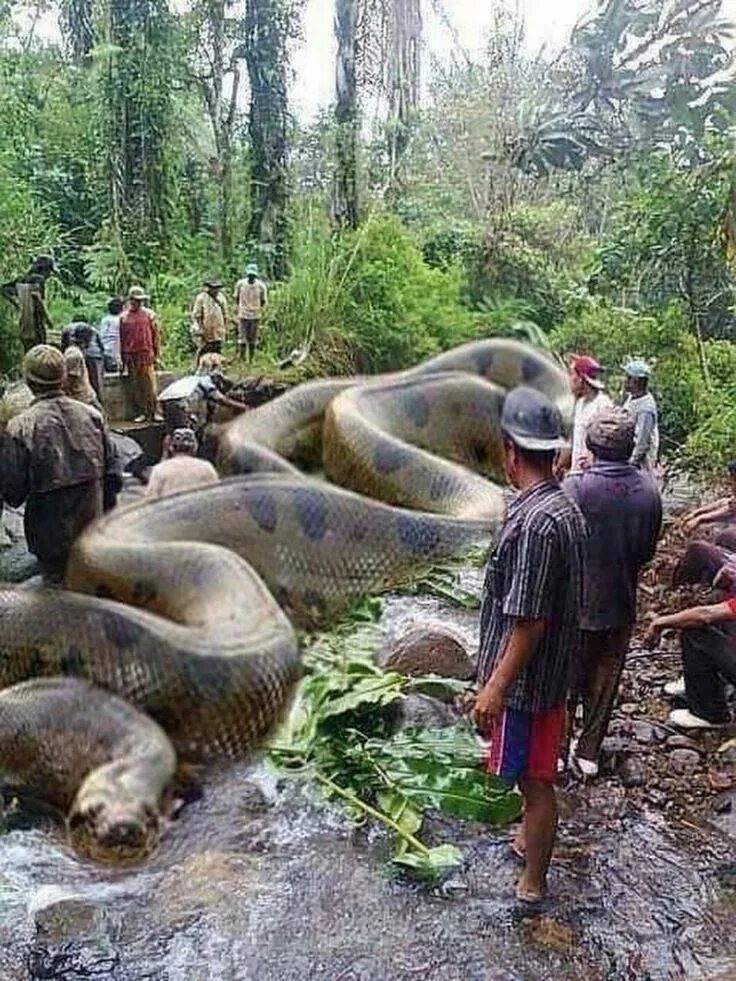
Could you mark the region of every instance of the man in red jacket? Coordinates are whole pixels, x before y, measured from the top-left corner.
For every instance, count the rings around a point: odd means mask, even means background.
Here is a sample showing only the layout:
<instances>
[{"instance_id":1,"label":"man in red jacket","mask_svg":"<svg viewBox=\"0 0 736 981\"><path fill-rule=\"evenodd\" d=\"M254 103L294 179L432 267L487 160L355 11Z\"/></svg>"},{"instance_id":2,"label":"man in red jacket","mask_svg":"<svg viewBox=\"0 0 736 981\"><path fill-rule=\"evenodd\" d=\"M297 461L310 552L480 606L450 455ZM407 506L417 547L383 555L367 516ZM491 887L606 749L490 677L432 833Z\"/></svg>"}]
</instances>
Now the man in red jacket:
<instances>
[{"instance_id":1,"label":"man in red jacket","mask_svg":"<svg viewBox=\"0 0 736 981\"><path fill-rule=\"evenodd\" d=\"M120 346L123 363L133 384L134 396L140 414L135 421L139 422L159 420L156 411L156 387L155 370L159 357L159 338L158 327L154 313L142 304L149 298L141 287L132 286L128 295L128 304L120 319Z\"/></svg>"}]
</instances>

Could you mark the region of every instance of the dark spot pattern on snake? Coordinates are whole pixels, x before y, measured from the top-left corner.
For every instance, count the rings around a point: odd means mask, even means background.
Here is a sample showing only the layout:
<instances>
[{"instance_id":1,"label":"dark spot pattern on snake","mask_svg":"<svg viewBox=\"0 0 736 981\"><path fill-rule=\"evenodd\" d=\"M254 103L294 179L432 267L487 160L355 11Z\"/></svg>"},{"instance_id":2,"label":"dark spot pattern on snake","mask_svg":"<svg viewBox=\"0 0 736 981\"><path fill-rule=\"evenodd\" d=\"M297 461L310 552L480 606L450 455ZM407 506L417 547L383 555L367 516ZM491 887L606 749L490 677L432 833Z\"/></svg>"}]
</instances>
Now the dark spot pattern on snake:
<instances>
[{"instance_id":1,"label":"dark spot pattern on snake","mask_svg":"<svg viewBox=\"0 0 736 981\"><path fill-rule=\"evenodd\" d=\"M410 458L411 454L407 449L399 444L385 440L379 442L374 450L373 459L374 466L377 472L383 474L389 474L401 468Z\"/></svg>"},{"instance_id":2,"label":"dark spot pattern on snake","mask_svg":"<svg viewBox=\"0 0 736 981\"><path fill-rule=\"evenodd\" d=\"M134 584L132 594L132 600L135 605L139 606L143 606L153 601L157 595L157 590L154 584L148 581L142 580L137 580Z\"/></svg>"},{"instance_id":3,"label":"dark spot pattern on snake","mask_svg":"<svg viewBox=\"0 0 736 981\"><path fill-rule=\"evenodd\" d=\"M440 541L440 531L432 521L425 518L402 515L397 518L396 525L397 534L401 543L412 555L424 555L431 554Z\"/></svg>"},{"instance_id":4,"label":"dark spot pattern on snake","mask_svg":"<svg viewBox=\"0 0 736 981\"><path fill-rule=\"evenodd\" d=\"M319 618L325 616L327 609L327 605L322 595L314 590L306 590L303 596L303 602L304 606L309 612L312 615Z\"/></svg>"},{"instance_id":5,"label":"dark spot pattern on snake","mask_svg":"<svg viewBox=\"0 0 736 981\"><path fill-rule=\"evenodd\" d=\"M140 639L143 633L143 629L131 619L112 613L105 612L102 616L102 624L105 637L117 650L125 650L134 646Z\"/></svg>"},{"instance_id":6,"label":"dark spot pattern on snake","mask_svg":"<svg viewBox=\"0 0 736 981\"><path fill-rule=\"evenodd\" d=\"M400 402L401 408L412 421L417 428L425 428L429 419L430 407L429 402L425 394L418 391L413 391L409 390L402 393L400 397Z\"/></svg>"},{"instance_id":7,"label":"dark spot pattern on snake","mask_svg":"<svg viewBox=\"0 0 736 981\"><path fill-rule=\"evenodd\" d=\"M60 659L59 666L61 674L68 676L80 676L82 673L82 669L84 662L84 658L79 648L75 646L70 646L63 654Z\"/></svg>"},{"instance_id":8,"label":"dark spot pattern on snake","mask_svg":"<svg viewBox=\"0 0 736 981\"><path fill-rule=\"evenodd\" d=\"M325 536L328 525L329 510L324 495L317 491L296 489L293 496L294 511L300 526L305 535L312 541L319 541Z\"/></svg>"},{"instance_id":9,"label":"dark spot pattern on snake","mask_svg":"<svg viewBox=\"0 0 736 981\"><path fill-rule=\"evenodd\" d=\"M528 384L536 380L544 370L544 366L539 358L534 355L525 355L522 360L522 379L524 383Z\"/></svg>"},{"instance_id":10,"label":"dark spot pattern on snake","mask_svg":"<svg viewBox=\"0 0 736 981\"><path fill-rule=\"evenodd\" d=\"M251 516L261 530L271 533L276 529L278 521L278 511L277 504L272 495L267 491L258 491L245 494L245 501L246 507Z\"/></svg>"},{"instance_id":11,"label":"dark spot pattern on snake","mask_svg":"<svg viewBox=\"0 0 736 981\"><path fill-rule=\"evenodd\" d=\"M474 354L473 359L477 370L480 375L487 377L493 364L494 358L494 352L489 348L485 347L480 349Z\"/></svg>"}]
</instances>

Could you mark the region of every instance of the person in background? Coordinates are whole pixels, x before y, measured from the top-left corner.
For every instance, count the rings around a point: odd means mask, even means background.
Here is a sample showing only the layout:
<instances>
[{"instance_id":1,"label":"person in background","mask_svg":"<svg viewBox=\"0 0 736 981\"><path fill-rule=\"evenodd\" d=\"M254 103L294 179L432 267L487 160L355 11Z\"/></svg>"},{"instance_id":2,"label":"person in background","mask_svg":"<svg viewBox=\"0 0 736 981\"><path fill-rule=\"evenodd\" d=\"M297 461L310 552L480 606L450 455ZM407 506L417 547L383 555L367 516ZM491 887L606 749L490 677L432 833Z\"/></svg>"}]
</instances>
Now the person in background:
<instances>
[{"instance_id":1,"label":"person in background","mask_svg":"<svg viewBox=\"0 0 736 981\"><path fill-rule=\"evenodd\" d=\"M84 323L76 325L73 336L73 343L82 351L90 382L97 396L101 407L103 400L104 360L105 354L103 345L97 330L89 324Z\"/></svg>"},{"instance_id":2,"label":"person in background","mask_svg":"<svg viewBox=\"0 0 736 981\"><path fill-rule=\"evenodd\" d=\"M716 501L702 506L686 514L683 518L681 524L683 532L687 535L693 535L701 526L724 520L728 520L736 517L736 460L732 460L727 465L730 494Z\"/></svg>"},{"instance_id":3,"label":"person in background","mask_svg":"<svg viewBox=\"0 0 736 981\"><path fill-rule=\"evenodd\" d=\"M207 353L221 353L226 334L226 325L227 313L226 302L222 292L222 284L215 276L203 281L203 288L196 296L192 310L192 331L198 347L197 356L197 364L202 356Z\"/></svg>"},{"instance_id":4,"label":"person in background","mask_svg":"<svg viewBox=\"0 0 736 981\"><path fill-rule=\"evenodd\" d=\"M159 358L159 333L155 313L143 305L148 298L146 293L140 286L132 286L128 295L128 306L120 317L120 348L124 366L132 380L134 396L140 413L134 421L138 422L161 420L157 414L155 369Z\"/></svg>"},{"instance_id":5,"label":"person in background","mask_svg":"<svg viewBox=\"0 0 736 981\"><path fill-rule=\"evenodd\" d=\"M178 428L184 428L192 425L197 426L197 416L201 419L200 434L212 420L215 408L219 405L238 413L245 411L247 407L226 394L231 385L225 378L223 357L215 353L207 353L201 357L196 374L182 377L173 382L160 393L159 399L163 412L167 438ZM205 408L204 419L200 410L203 403Z\"/></svg>"},{"instance_id":6,"label":"person in background","mask_svg":"<svg viewBox=\"0 0 736 981\"><path fill-rule=\"evenodd\" d=\"M538 902L545 894L547 872L556 837L557 809L554 785L564 730L571 662L579 637L582 552L585 524L580 510L562 491L552 475L555 455L563 447L561 414L549 398L534 390L520 386L507 396L501 416L506 478L519 492L509 505L485 574L481 612L478 675L481 686L472 711L478 728L490 738L489 772L519 785L524 801L523 825L513 848L526 863L516 891L522 902Z\"/></svg>"},{"instance_id":7,"label":"person in background","mask_svg":"<svg viewBox=\"0 0 736 981\"><path fill-rule=\"evenodd\" d=\"M65 369L64 374L63 391L68 396L93 407L103 414L103 410L96 393L90 382L87 366L82 352L76 344L71 344L64 352Z\"/></svg>"},{"instance_id":8,"label":"person in background","mask_svg":"<svg viewBox=\"0 0 736 981\"><path fill-rule=\"evenodd\" d=\"M571 392L575 399L571 449L562 451L559 456L556 465L556 471L560 476L567 471L573 474L579 474L590 461L585 439L588 426L598 413L612 406L612 401L604 390L604 384L601 378L602 369L599 363L589 355L576 355L571 358L569 365L569 377Z\"/></svg>"},{"instance_id":9,"label":"person in background","mask_svg":"<svg viewBox=\"0 0 736 981\"><path fill-rule=\"evenodd\" d=\"M569 716L572 720L579 700L583 707L583 727L573 751L576 767L586 778L598 775L598 758L617 694L636 612L637 585L641 567L653 558L661 529L662 507L660 494L649 472L634 466L629 462L634 446L635 422L623 409L610 408L599 413L587 427L586 445L593 462L584 471L568 476L561 487L579 507L586 521L588 532L583 545L583 602L581 616L581 645L574 663L572 693Z\"/></svg>"},{"instance_id":10,"label":"person in background","mask_svg":"<svg viewBox=\"0 0 736 981\"><path fill-rule=\"evenodd\" d=\"M65 395L62 389L64 378L64 356L57 348L39 344L28 352L23 363L24 378L34 396L32 406L10 420L0 442L0 496L15 508L25 503L24 523L28 548L38 559L45 581L50 584L62 583L72 544L81 531L106 508L112 507L122 483L115 453L106 434L101 415L93 408Z\"/></svg>"},{"instance_id":11,"label":"person in background","mask_svg":"<svg viewBox=\"0 0 736 981\"><path fill-rule=\"evenodd\" d=\"M256 265L252 263L246 267L246 277L237 282L235 289L235 298L237 305L238 324L237 329L237 349L239 358L245 358L247 352L249 362L253 360L258 340L258 333L263 311L267 303L267 289L265 284L258 276L258 270Z\"/></svg>"},{"instance_id":12,"label":"person in background","mask_svg":"<svg viewBox=\"0 0 736 981\"><path fill-rule=\"evenodd\" d=\"M70 345L75 345L82 351L87 368L90 383L94 389L101 404L102 400L102 391L104 360L104 348L97 330L88 324L84 313L79 311L73 315L72 321L63 329L61 336L61 349L64 353Z\"/></svg>"},{"instance_id":13,"label":"person in background","mask_svg":"<svg viewBox=\"0 0 736 981\"><path fill-rule=\"evenodd\" d=\"M668 720L671 725L687 730L712 729L727 725L730 720L726 692L726 682L736 686L736 595L713 604L685 609L677 613L655 617L651 622L644 643L648 648L656 648L663 630L681 630L681 641L684 683L678 681L664 688L666 695L684 695L688 707L670 711ZM714 585L733 594L735 572L732 566L724 566L715 578Z\"/></svg>"},{"instance_id":14,"label":"person in background","mask_svg":"<svg viewBox=\"0 0 736 981\"><path fill-rule=\"evenodd\" d=\"M123 303L118 297L114 297L107 303L107 312L101 319L98 331L104 351L104 365L107 372L115 372L119 373L122 367L122 362L120 346L120 318L123 308Z\"/></svg>"},{"instance_id":15,"label":"person in background","mask_svg":"<svg viewBox=\"0 0 736 981\"><path fill-rule=\"evenodd\" d=\"M145 494L151 498L158 498L179 492L213 484L219 481L217 472L212 464L207 461L196 458L198 447L196 436L191 428L179 428L173 432L168 445L168 457L152 468Z\"/></svg>"},{"instance_id":16,"label":"person in background","mask_svg":"<svg viewBox=\"0 0 736 981\"><path fill-rule=\"evenodd\" d=\"M631 414L635 421L635 443L630 462L635 466L646 467L651 470L656 466L658 457L660 440L658 422L658 411L656 401L648 389L651 370L648 364L641 359L632 359L624 365L626 399L623 407Z\"/></svg>"}]
</instances>

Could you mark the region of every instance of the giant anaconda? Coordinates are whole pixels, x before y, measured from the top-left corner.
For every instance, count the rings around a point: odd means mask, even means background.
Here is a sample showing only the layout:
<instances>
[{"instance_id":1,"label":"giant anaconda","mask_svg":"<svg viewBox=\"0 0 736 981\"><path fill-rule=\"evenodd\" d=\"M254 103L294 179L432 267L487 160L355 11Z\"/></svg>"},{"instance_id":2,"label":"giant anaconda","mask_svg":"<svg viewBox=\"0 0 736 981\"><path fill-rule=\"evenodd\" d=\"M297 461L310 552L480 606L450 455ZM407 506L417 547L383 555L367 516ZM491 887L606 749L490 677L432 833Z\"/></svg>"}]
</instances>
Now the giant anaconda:
<instances>
[{"instance_id":1,"label":"giant anaconda","mask_svg":"<svg viewBox=\"0 0 736 981\"><path fill-rule=\"evenodd\" d=\"M0 776L23 783L66 808L76 841L88 840L92 854L120 856L145 852L156 835L159 797L174 768L163 731L180 761L204 762L243 757L261 743L283 713L301 668L293 624L327 621L356 597L395 586L418 569L448 556L490 530L501 514L501 490L494 481L501 469L500 413L505 390L523 383L543 390L569 417L570 398L564 372L542 353L514 342L496 339L467 344L398 375L308 382L231 423L221 438L221 468L225 474L249 473L210 487L114 511L87 530L73 548L65 591L1 587L0 591ZM331 483L302 475L296 465L322 466ZM95 688L69 682L81 678ZM150 760L140 747L149 743Z\"/></svg>"}]
</instances>

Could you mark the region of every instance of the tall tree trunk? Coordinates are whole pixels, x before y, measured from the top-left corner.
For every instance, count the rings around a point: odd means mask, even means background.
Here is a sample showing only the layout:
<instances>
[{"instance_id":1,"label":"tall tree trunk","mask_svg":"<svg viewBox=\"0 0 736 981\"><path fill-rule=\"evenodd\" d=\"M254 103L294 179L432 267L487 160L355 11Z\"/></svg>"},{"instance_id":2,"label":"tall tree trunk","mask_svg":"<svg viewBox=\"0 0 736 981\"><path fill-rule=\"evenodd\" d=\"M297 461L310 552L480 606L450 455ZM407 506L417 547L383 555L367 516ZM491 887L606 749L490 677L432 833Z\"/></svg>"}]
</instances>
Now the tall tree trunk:
<instances>
[{"instance_id":1,"label":"tall tree trunk","mask_svg":"<svg viewBox=\"0 0 736 981\"><path fill-rule=\"evenodd\" d=\"M251 214L249 224L249 238L263 247L270 260L270 274L280 280L288 274L288 150L287 133L288 121L287 76L288 54L287 45L292 27L290 20L293 15L291 4L283 0L246 0L246 60L251 89L249 127L251 157L250 176Z\"/></svg>"},{"instance_id":2,"label":"tall tree trunk","mask_svg":"<svg viewBox=\"0 0 736 981\"><path fill-rule=\"evenodd\" d=\"M229 39L226 27L228 13L226 0L205 0L201 5L201 22L197 37L197 48L206 51L205 70L194 69L194 73L212 129L216 152L217 218L217 238L221 258L226 259L232 251L232 218L231 214L233 158L233 135L241 77L239 64L240 50L236 49L232 55L228 54ZM225 80L228 75L232 77L229 95L225 95Z\"/></svg>"},{"instance_id":3,"label":"tall tree trunk","mask_svg":"<svg viewBox=\"0 0 736 981\"><path fill-rule=\"evenodd\" d=\"M59 21L62 34L73 59L76 64L82 64L86 59L94 45L95 41L93 18L93 0L62 0L60 7Z\"/></svg>"},{"instance_id":4,"label":"tall tree trunk","mask_svg":"<svg viewBox=\"0 0 736 981\"><path fill-rule=\"evenodd\" d=\"M389 0L387 85L389 98L388 149L392 185L400 187L404 178L406 152L408 148L415 116L420 100L422 27L421 0Z\"/></svg>"},{"instance_id":5,"label":"tall tree trunk","mask_svg":"<svg viewBox=\"0 0 736 981\"><path fill-rule=\"evenodd\" d=\"M110 0L107 15L107 40L111 46L104 86L103 138L107 147L107 179L110 217L115 236L127 253L139 258L138 265L143 273L154 256L159 260L167 242L169 194L166 148L171 120L170 16L165 0Z\"/></svg>"},{"instance_id":6,"label":"tall tree trunk","mask_svg":"<svg viewBox=\"0 0 736 981\"><path fill-rule=\"evenodd\" d=\"M358 116L356 62L357 42L358 0L336 0L334 28L338 46L336 64L336 99L335 112L336 134L336 168L333 201L333 218L337 226L355 228L358 222L359 207L357 169Z\"/></svg>"}]
</instances>

